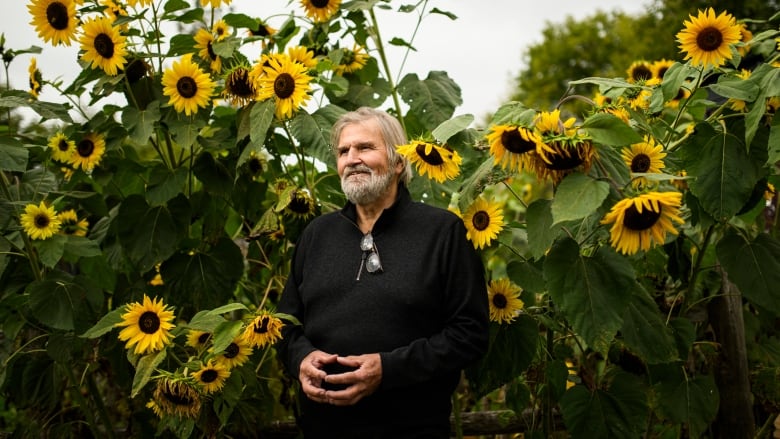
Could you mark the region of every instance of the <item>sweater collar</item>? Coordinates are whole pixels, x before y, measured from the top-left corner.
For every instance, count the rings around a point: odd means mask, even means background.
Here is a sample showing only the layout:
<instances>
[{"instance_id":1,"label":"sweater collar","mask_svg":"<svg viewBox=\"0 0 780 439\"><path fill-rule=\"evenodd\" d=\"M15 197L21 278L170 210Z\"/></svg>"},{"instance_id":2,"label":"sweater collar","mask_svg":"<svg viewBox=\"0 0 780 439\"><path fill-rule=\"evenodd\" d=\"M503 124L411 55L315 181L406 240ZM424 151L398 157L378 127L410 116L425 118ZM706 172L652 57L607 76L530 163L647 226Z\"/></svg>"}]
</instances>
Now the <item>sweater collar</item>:
<instances>
[{"instance_id":1,"label":"sweater collar","mask_svg":"<svg viewBox=\"0 0 780 439\"><path fill-rule=\"evenodd\" d=\"M408 205L412 201L409 191L403 183L398 183L397 197L394 203L390 207L385 209L377 220L371 232L373 235L377 235L390 226L400 214L404 206ZM357 225L357 211L354 203L348 201L341 211L342 215Z\"/></svg>"}]
</instances>

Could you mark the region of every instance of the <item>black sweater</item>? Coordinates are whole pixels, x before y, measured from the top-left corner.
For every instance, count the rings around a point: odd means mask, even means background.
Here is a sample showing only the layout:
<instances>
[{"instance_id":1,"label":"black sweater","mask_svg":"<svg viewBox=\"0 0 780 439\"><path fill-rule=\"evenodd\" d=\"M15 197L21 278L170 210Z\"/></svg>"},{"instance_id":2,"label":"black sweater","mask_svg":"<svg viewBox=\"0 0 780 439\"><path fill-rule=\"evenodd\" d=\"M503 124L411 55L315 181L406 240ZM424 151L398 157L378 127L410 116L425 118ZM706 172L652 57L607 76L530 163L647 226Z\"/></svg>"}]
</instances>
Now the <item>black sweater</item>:
<instances>
[{"instance_id":1,"label":"black sweater","mask_svg":"<svg viewBox=\"0 0 780 439\"><path fill-rule=\"evenodd\" d=\"M301 360L315 349L344 356L379 352L382 360L382 383L374 394L349 407L339 407L315 403L301 394L302 426L307 437L412 437L412 432L442 432L447 437L451 407L450 399L463 368L484 354L488 341L488 303L482 262L466 236L466 230L460 218L448 211L411 200L408 190L399 185L399 197L392 207L385 210L375 224L372 233L382 264L383 272L369 273L364 269L357 280L363 254L359 244L363 233L358 229L355 205L348 203L341 211L326 214L314 220L304 231L297 244L290 274L277 310L293 315L302 322L302 326L286 326L278 346L281 359L292 376L297 379Z\"/></svg>"}]
</instances>

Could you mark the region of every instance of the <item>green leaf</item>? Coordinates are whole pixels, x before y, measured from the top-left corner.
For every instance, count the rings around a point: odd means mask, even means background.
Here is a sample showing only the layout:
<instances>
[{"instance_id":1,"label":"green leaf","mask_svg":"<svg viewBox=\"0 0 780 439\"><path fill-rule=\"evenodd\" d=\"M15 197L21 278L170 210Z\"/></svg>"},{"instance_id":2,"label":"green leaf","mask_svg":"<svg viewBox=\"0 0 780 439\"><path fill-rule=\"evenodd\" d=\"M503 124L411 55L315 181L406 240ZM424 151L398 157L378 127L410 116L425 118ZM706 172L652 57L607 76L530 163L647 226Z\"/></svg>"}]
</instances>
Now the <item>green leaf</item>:
<instances>
[{"instance_id":1,"label":"green leaf","mask_svg":"<svg viewBox=\"0 0 780 439\"><path fill-rule=\"evenodd\" d=\"M213 333L216 328L221 324L226 321L225 318L208 310L204 310L196 313L187 326L192 329Z\"/></svg>"},{"instance_id":2,"label":"green leaf","mask_svg":"<svg viewBox=\"0 0 780 439\"><path fill-rule=\"evenodd\" d=\"M15 109L21 107L29 108L39 114L42 118L50 120L60 120L69 124L74 123L68 111L71 108L69 104L58 103L58 104L30 99L30 95L27 91L15 90L8 90L0 93L0 108L6 108Z\"/></svg>"},{"instance_id":3,"label":"green leaf","mask_svg":"<svg viewBox=\"0 0 780 439\"><path fill-rule=\"evenodd\" d=\"M190 122L179 122L170 124L170 131L180 148L188 148L196 142L200 129L204 124L197 119L194 119Z\"/></svg>"},{"instance_id":4,"label":"green leaf","mask_svg":"<svg viewBox=\"0 0 780 439\"><path fill-rule=\"evenodd\" d=\"M576 220L586 217L596 211L601 205L609 193L609 184L604 181L599 181L581 173L574 173L565 177L560 184L552 201L551 210L553 218L553 226L565 221Z\"/></svg>"},{"instance_id":5,"label":"green leaf","mask_svg":"<svg viewBox=\"0 0 780 439\"><path fill-rule=\"evenodd\" d=\"M764 117L767 111L766 99L775 96L780 96L780 70L770 64L762 63L753 72L746 82L757 85L759 92L754 104L750 108L745 118L745 141L747 145L752 145L754 137L762 125ZM777 124L777 118L774 118L773 123Z\"/></svg>"},{"instance_id":6,"label":"green leaf","mask_svg":"<svg viewBox=\"0 0 780 439\"><path fill-rule=\"evenodd\" d=\"M613 378L607 391L599 389L592 392L582 385L578 385L568 390L561 399L560 404L564 422L572 438L601 439L641 437L645 429L648 413L647 398L643 384L640 379L627 373L618 373Z\"/></svg>"},{"instance_id":7,"label":"green leaf","mask_svg":"<svg viewBox=\"0 0 780 439\"><path fill-rule=\"evenodd\" d=\"M30 297L29 304L32 314L42 323L55 329L74 330L74 317L80 309L82 301L87 293L80 285L62 279L54 280L33 281L25 290Z\"/></svg>"},{"instance_id":8,"label":"green leaf","mask_svg":"<svg viewBox=\"0 0 780 439\"><path fill-rule=\"evenodd\" d=\"M85 237L77 236L68 236L65 245L64 250L66 257L72 257L75 259L82 257L90 257L102 255L102 250L97 242Z\"/></svg>"},{"instance_id":9,"label":"green leaf","mask_svg":"<svg viewBox=\"0 0 780 439\"><path fill-rule=\"evenodd\" d=\"M236 168L237 169L249 160L252 153L259 154L262 150L268 130L273 122L275 107L273 100L269 99L262 102L252 104L252 108L249 117L249 133L251 141L243 150L238 160Z\"/></svg>"},{"instance_id":10,"label":"green leaf","mask_svg":"<svg viewBox=\"0 0 780 439\"><path fill-rule=\"evenodd\" d=\"M416 50L410 43L403 39L398 37L393 37L388 43L394 46L402 47L406 47L413 51L417 51Z\"/></svg>"},{"instance_id":11,"label":"green leaf","mask_svg":"<svg viewBox=\"0 0 780 439\"><path fill-rule=\"evenodd\" d=\"M299 144L307 156L316 158L324 163L332 163L334 155L332 150L329 145L330 127L323 127L319 125L313 116L304 111L300 111L290 122L290 129L293 136L297 139Z\"/></svg>"},{"instance_id":12,"label":"green leaf","mask_svg":"<svg viewBox=\"0 0 780 439\"><path fill-rule=\"evenodd\" d=\"M82 337L92 339L97 338L109 332L115 328L117 324L122 322L122 316L126 311L125 306L121 306L107 313L92 327L79 336Z\"/></svg>"},{"instance_id":13,"label":"green leaf","mask_svg":"<svg viewBox=\"0 0 780 439\"><path fill-rule=\"evenodd\" d=\"M167 350L163 349L163 350L153 353L141 357L137 364L132 386L131 397L137 396L138 394L149 381L157 366L166 358Z\"/></svg>"},{"instance_id":14,"label":"green leaf","mask_svg":"<svg viewBox=\"0 0 780 439\"><path fill-rule=\"evenodd\" d=\"M151 169L146 188L146 198L149 203L154 206L161 205L166 203L184 191L187 184L187 180L190 175L186 167L179 167L174 170L169 169L167 166L160 164Z\"/></svg>"},{"instance_id":15,"label":"green leaf","mask_svg":"<svg viewBox=\"0 0 780 439\"><path fill-rule=\"evenodd\" d=\"M120 242L130 260L137 264L140 271L148 271L156 264L167 259L177 250L178 238L181 233L173 216L166 206L150 207L140 195L130 195L119 207L119 212L117 220Z\"/></svg>"},{"instance_id":16,"label":"green leaf","mask_svg":"<svg viewBox=\"0 0 780 439\"><path fill-rule=\"evenodd\" d=\"M434 129L432 132L433 137L442 144L446 143L452 136L468 128L474 120L474 116L470 114L463 114L455 117L444 122Z\"/></svg>"},{"instance_id":17,"label":"green leaf","mask_svg":"<svg viewBox=\"0 0 780 439\"><path fill-rule=\"evenodd\" d=\"M476 197L480 195L487 186L501 181L509 175L507 171L495 166L493 157L488 155L485 159L470 175L463 183L460 189L456 195L457 200L457 204L463 212L473 201Z\"/></svg>"},{"instance_id":18,"label":"green leaf","mask_svg":"<svg viewBox=\"0 0 780 439\"><path fill-rule=\"evenodd\" d=\"M40 260L43 265L50 268L54 267L62 258L64 254L67 237L66 235L56 234L46 240L36 241L35 246L38 251Z\"/></svg>"},{"instance_id":19,"label":"green leaf","mask_svg":"<svg viewBox=\"0 0 780 439\"><path fill-rule=\"evenodd\" d=\"M584 120L582 127L591 137L595 143L613 146L622 146L642 142L642 137L620 118L608 113L598 112Z\"/></svg>"},{"instance_id":20,"label":"green leaf","mask_svg":"<svg viewBox=\"0 0 780 439\"><path fill-rule=\"evenodd\" d=\"M215 160L210 152L205 151L198 155L192 169L197 178L203 183L205 191L212 194L229 194L233 187L233 177L225 165L220 161Z\"/></svg>"},{"instance_id":21,"label":"green leaf","mask_svg":"<svg viewBox=\"0 0 780 439\"><path fill-rule=\"evenodd\" d=\"M719 392L712 376L702 375L691 377L685 374L680 366L670 365L654 372L653 376L659 377L660 381L654 385L655 392L657 399L656 408L662 416L674 422L687 424L690 431L690 437L700 437L717 415L719 404Z\"/></svg>"},{"instance_id":22,"label":"green leaf","mask_svg":"<svg viewBox=\"0 0 780 439\"><path fill-rule=\"evenodd\" d=\"M224 351L233 341L238 334L242 326L242 322L240 320L236 321L223 321L214 331L213 352L220 353Z\"/></svg>"},{"instance_id":23,"label":"green leaf","mask_svg":"<svg viewBox=\"0 0 780 439\"><path fill-rule=\"evenodd\" d=\"M556 241L544 261L544 275L548 285L551 298L571 324L573 328L595 351L606 352L612 339L623 324L624 313L628 305L635 283L635 273L629 261L616 253L609 247L601 247L590 257L581 255L578 243L569 237Z\"/></svg>"},{"instance_id":24,"label":"green leaf","mask_svg":"<svg viewBox=\"0 0 780 439\"><path fill-rule=\"evenodd\" d=\"M0 136L0 171L22 172L26 169L29 155L28 151L18 139L12 137Z\"/></svg>"},{"instance_id":25,"label":"green leaf","mask_svg":"<svg viewBox=\"0 0 780 439\"><path fill-rule=\"evenodd\" d=\"M716 254L722 266L728 274L729 279L736 284L744 297L753 303L776 315L780 312L780 258L780 242L768 234L759 234L754 240L749 241L742 235L731 231L717 243Z\"/></svg>"},{"instance_id":26,"label":"green leaf","mask_svg":"<svg viewBox=\"0 0 780 439\"><path fill-rule=\"evenodd\" d=\"M529 261L510 260L507 264L506 273L511 280L522 288L527 291L539 293L547 289L544 279L542 269Z\"/></svg>"},{"instance_id":27,"label":"green leaf","mask_svg":"<svg viewBox=\"0 0 780 439\"><path fill-rule=\"evenodd\" d=\"M211 46L215 54L225 59L232 58L234 54L241 44L241 40L237 38L230 37L223 40L216 42Z\"/></svg>"},{"instance_id":28,"label":"green leaf","mask_svg":"<svg viewBox=\"0 0 780 439\"><path fill-rule=\"evenodd\" d=\"M222 17L229 26L234 27L241 28L239 27L247 28L251 30L255 30L260 24L258 20L247 15L242 13L228 13Z\"/></svg>"},{"instance_id":29,"label":"green leaf","mask_svg":"<svg viewBox=\"0 0 780 439\"><path fill-rule=\"evenodd\" d=\"M722 75L715 84L710 85L709 88L715 93L723 97L741 100L751 102L755 100L759 92L759 87L755 84L738 77Z\"/></svg>"},{"instance_id":30,"label":"green leaf","mask_svg":"<svg viewBox=\"0 0 780 439\"><path fill-rule=\"evenodd\" d=\"M538 199L528 206L526 213L526 220L528 232L528 237L529 249L533 257L537 259L545 255L560 232L560 227L553 227L553 218L551 210L552 200Z\"/></svg>"},{"instance_id":31,"label":"green leaf","mask_svg":"<svg viewBox=\"0 0 780 439\"><path fill-rule=\"evenodd\" d=\"M432 131L440 124L452 117L456 107L462 104L461 91L460 87L444 71L431 71L425 80L420 80L416 74L407 74L398 85L399 92L404 101L410 106L410 111L423 125L425 129Z\"/></svg>"},{"instance_id":32,"label":"green leaf","mask_svg":"<svg viewBox=\"0 0 780 439\"><path fill-rule=\"evenodd\" d=\"M145 144L153 134L156 122L160 119L160 101L153 101L147 105L146 109L141 111L132 106L125 107L122 113L122 122L125 128L127 129L131 139L138 144Z\"/></svg>"},{"instance_id":33,"label":"green leaf","mask_svg":"<svg viewBox=\"0 0 780 439\"><path fill-rule=\"evenodd\" d=\"M238 310L247 311L248 309L244 304L240 303L230 303L209 311L209 313L214 315L218 315Z\"/></svg>"},{"instance_id":34,"label":"green leaf","mask_svg":"<svg viewBox=\"0 0 780 439\"><path fill-rule=\"evenodd\" d=\"M665 322L660 313L656 304L646 292L640 288L635 288L631 300L626 309L623 324L620 331L627 346L647 363L656 364L670 362L678 358L674 336L671 328L666 326Z\"/></svg>"}]
</instances>

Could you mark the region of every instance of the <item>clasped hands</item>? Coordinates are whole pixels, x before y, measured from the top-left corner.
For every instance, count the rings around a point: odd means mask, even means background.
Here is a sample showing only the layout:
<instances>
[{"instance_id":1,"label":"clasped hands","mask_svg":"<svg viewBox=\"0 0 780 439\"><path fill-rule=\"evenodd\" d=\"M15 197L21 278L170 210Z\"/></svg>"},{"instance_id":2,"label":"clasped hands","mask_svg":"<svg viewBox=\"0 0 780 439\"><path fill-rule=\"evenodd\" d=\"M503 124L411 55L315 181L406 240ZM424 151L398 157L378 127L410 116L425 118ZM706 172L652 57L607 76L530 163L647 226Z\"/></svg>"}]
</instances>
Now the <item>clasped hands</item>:
<instances>
[{"instance_id":1,"label":"clasped hands","mask_svg":"<svg viewBox=\"0 0 780 439\"><path fill-rule=\"evenodd\" d=\"M382 377L382 368L380 355L376 353L341 357L335 354L330 354L317 350L307 355L301 362L299 376L303 391L312 401L340 406L353 405L363 398L373 393L379 387ZM353 369L347 372L327 374L326 369L330 366L342 366L347 369ZM331 390L324 388L326 383L346 387L341 390Z\"/></svg>"}]
</instances>

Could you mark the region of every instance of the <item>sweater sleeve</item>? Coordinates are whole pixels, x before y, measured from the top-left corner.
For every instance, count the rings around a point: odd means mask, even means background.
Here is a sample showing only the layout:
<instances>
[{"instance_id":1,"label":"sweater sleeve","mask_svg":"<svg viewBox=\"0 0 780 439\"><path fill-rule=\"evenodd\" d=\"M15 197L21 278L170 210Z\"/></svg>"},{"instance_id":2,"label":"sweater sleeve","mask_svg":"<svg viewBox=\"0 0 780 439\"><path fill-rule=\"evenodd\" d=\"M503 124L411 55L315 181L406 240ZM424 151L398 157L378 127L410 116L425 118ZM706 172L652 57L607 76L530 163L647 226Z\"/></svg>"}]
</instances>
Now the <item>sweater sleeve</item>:
<instances>
[{"instance_id":1,"label":"sweater sleeve","mask_svg":"<svg viewBox=\"0 0 780 439\"><path fill-rule=\"evenodd\" d=\"M472 244L466 238L466 229L459 220L447 229L441 231L442 239L446 240L442 259L444 263L442 284L444 301L442 306L446 313L445 323L439 332L433 334L429 337L415 340L407 345L388 352L381 352L383 374L382 389L390 389L434 380L442 375L458 372L483 355L487 351L489 333L488 329L489 321L488 306L483 264Z\"/></svg>"}]
</instances>

